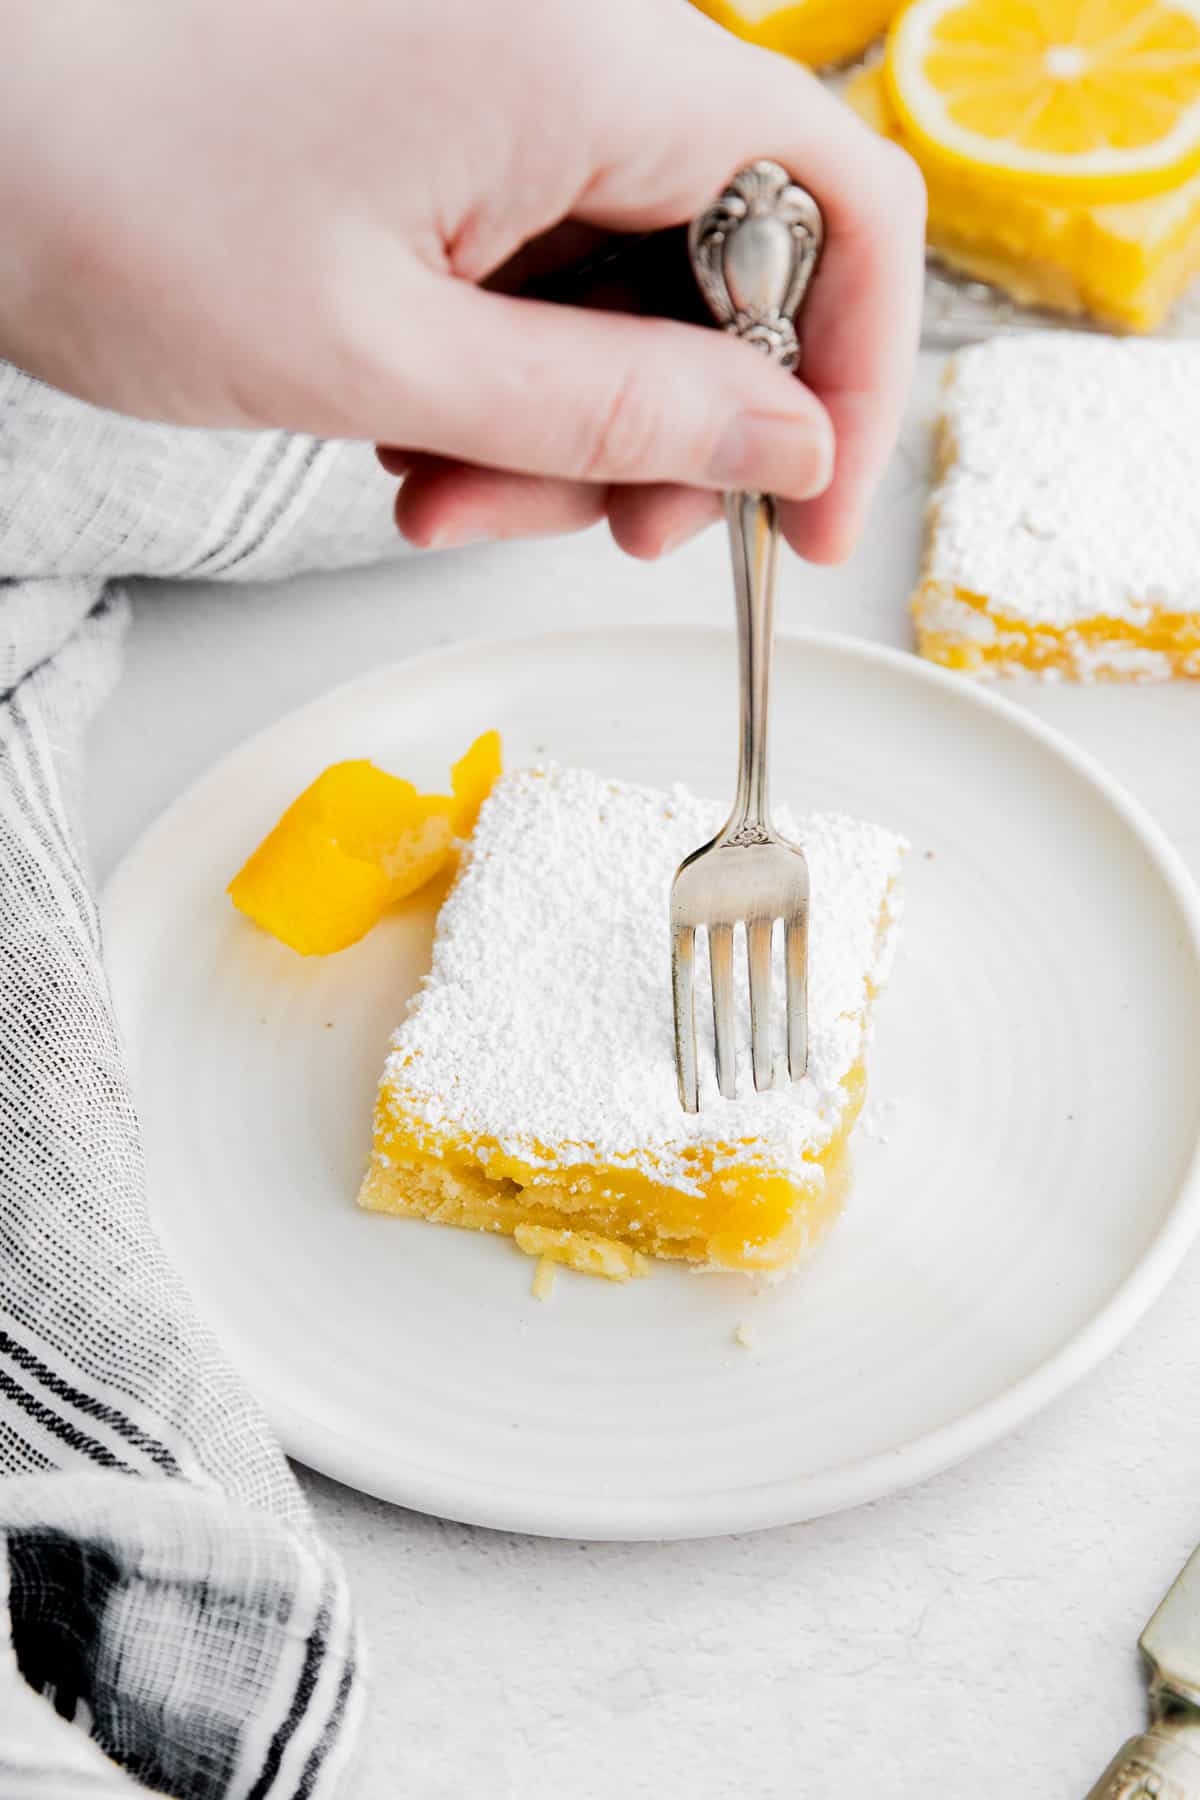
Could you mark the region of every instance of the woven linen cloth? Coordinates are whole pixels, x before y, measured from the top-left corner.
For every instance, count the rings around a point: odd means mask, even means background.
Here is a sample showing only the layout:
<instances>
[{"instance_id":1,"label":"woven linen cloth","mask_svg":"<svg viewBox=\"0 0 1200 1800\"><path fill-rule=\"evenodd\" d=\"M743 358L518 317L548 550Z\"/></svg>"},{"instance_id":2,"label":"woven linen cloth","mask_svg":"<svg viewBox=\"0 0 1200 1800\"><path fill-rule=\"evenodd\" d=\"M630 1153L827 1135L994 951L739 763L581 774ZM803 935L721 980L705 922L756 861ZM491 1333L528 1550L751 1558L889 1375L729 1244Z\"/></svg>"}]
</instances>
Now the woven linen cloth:
<instances>
[{"instance_id":1,"label":"woven linen cloth","mask_svg":"<svg viewBox=\"0 0 1200 1800\"><path fill-rule=\"evenodd\" d=\"M120 580L133 575L246 579L376 559L394 546L389 483L367 447L280 434L181 430L117 417L66 397L0 363L0 1800L81 1800L151 1791L184 1800L277 1800L344 1793L362 1695L361 1657L342 1571L314 1532L298 1488L264 1420L195 1313L150 1227L138 1127L104 974L98 916L76 822L82 731L116 679L128 607Z\"/></svg>"}]
</instances>

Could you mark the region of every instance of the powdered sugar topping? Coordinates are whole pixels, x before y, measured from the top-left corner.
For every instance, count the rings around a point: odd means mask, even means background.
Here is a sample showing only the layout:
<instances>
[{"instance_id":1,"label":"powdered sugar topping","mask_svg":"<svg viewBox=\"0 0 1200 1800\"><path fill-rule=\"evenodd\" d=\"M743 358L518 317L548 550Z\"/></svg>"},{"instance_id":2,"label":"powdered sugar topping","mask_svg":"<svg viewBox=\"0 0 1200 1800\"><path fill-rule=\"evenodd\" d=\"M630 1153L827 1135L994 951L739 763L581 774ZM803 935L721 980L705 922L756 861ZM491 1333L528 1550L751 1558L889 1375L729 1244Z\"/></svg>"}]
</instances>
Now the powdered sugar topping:
<instances>
[{"instance_id":1,"label":"powdered sugar topping","mask_svg":"<svg viewBox=\"0 0 1200 1800\"><path fill-rule=\"evenodd\" d=\"M1097 616L1144 624L1154 612L1200 612L1200 344L1115 341L1092 335L1057 332L998 338L957 355L943 411L949 464L934 497L926 580L985 598L996 612L1031 625L1063 629Z\"/></svg>"},{"instance_id":2,"label":"powdered sugar topping","mask_svg":"<svg viewBox=\"0 0 1200 1800\"><path fill-rule=\"evenodd\" d=\"M750 1078L747 1010L739 990L739 1098L724 1102L716 1093L704 983L698 984L697 1012L702 1032L702 1108L695 1116L682 1112L675 1087L667 894L679 860L718 829L724 809L678 788L669 792L607 781L585 771L550 768L505 775L483 809L462 875L441 912L430 975L393 1043L383 1088L433 1140L446 1131L475 1143L484 1159L491 1143L533 1165L604 1161L635 1169L690 1190L689 1152L705 1145L720 1162L747 1155L765 1166L793 1169L833 1134L845 1101L844 1079L862 1054L869 989L883 979L890 933L879 931L905 848L900 838L875 826L838 815L797 822L781 811L778 825L808 853L812 890L810 938L810 1065L806 1080L757 1094Z\"/></svg>"}]
</instances>

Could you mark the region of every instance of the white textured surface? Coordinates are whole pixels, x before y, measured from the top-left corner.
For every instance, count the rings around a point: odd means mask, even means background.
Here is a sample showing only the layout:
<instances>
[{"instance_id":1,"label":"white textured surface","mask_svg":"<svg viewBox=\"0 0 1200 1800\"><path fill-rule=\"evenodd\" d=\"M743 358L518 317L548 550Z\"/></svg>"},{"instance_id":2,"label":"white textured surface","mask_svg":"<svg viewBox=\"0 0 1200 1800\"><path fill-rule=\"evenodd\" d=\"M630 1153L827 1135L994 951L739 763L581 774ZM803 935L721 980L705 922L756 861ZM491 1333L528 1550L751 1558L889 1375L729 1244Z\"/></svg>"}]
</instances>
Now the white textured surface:
<instances>
[{"instance_id":1,"label":"white textured surface","mask_svg":"<svg viewBox=\"0 0 1200 1800\"><path fill-rule=\"evenodd\" d=\"M701 1109L690 1115L680 1109L674 1067L669 934L666 927L672 878L681 860L718 831L729 807L693 795L677 783L670 791L608 780L588 770L550 768L504 775L483 808L463 871L439 918L430 974L397 1035L384 1073L388 1098L436 1144L447 1132L476 1146L484 1139L531 1167L587 1161L633 1169L684 1192L701 1193L691 1152L712 1146L717 1170L736 1160L793 1174L832 1137L845 1103L844 1080L861 1055L870 983L880 983L888 942L879 937L888 889L899 874L903 843L884 828L843 816L817 815L798 822L780 807L777 828L806 852L811 883L808 1071L803 1081L756 1093L750 1069L748 980L737 981L738 1098L718 1105L712 1047L702 1036ZM783 1018L782 956L775 956L774 1019Z\"/></svg>"},{"instance_id":2,"label":"white textured surface","mask_svg":"<svg viewBox=\"0 0 1200 1800\"><path fill-rule=\"evenodd\" d=\"M143 1128L154 1221L169 1253L294 1457L370 1492L455 1519L559 1535L657 1537L751 1529L858 1504L948 1465L1024 1420L1107 1353L1159 1293L1200 1220L1200 1184L1185 1181L1200 1138L1200 917L1172 861L1095 776L1000 700L909 657L811 633L776 644L775 787L842 814L878 810L920 847L904 875L912 903L871 1052L874 1093L900 1103L888 1154L856 1147L852 1199L818 1255L788 1282L751 1293L764 1352L752 1363L729 1355L729 1338L746 1305L746 1278L665 1265L619 1291L567 1273L557 1306L530 1300L527 1265L506 1238L374 1215L353 1206L383 1050L397 1014L428 968L437 896L417 895L341 956L301 959L250 925L228 904L224 881L311 769L359 753L428 781L491 719L520 767L539 745L567 763L661 786L683 765L710 793L728 779L728 757L706 722L734 709L732 632L609 628L453 647L344 684L240 747L171 807L124 860L105 894L106 951Z\"/></svg>"},{"instance_id":3,"label":"white textured surface","mask_svg":"<svg viewBox=\"0 0 1200 1800\"><path fill-rule=\"evenodd\" d=\"M347 1559L372 1639L376 1691L356 1800L595 1800L687 1794L695 1800L908 1800L927 1792L981 1800L1078 1800L1144 1710L1134 1638L1199 1534L1200 1414L1194 1399L1200 1340L1200 1250L1133 1337L1089 1381L1011 1439L913 1492L806 1526L722 1540L661 1546L551 1542L442 1524L307 1477L318 1516ZM473 632L643 618L725 620L730 603L717 546L710 537L657 571L615 561L601 540L459 557L346 578L331 608L327 582L245 590L144 589L124 687L95 735L91 821L96 859L105 872L155 813L212 760L285 709L376 662ZM1182 685L1157 689L1023 689L1019 701L1084 742L1149 803L1200 873L1200 819L1194 802L1200 696ZM896 644L908 643L906 602L917 564L925 437L937 370L930 360L915 417L874 515L871 541L845 571L785 567L783 620L824 624ZM469 573L516 564L522 596L499 616Z\"/></svg>"},{"instance_id":4,"label":"white textured surface","mask_svg":"<svg viewBox=\"0 0 1200 1800\"><path fill-rule=\"evenodd\" d=\"M1153 612L1200 612L1200 344L1117 340L1095 335L1049 332L996 339L958 353L944 401L950 463L934 497L927 579L987 600L995 612L1030 625L1064 628L1098 616L1144 623Z\"/></svg>"}]
</instances>

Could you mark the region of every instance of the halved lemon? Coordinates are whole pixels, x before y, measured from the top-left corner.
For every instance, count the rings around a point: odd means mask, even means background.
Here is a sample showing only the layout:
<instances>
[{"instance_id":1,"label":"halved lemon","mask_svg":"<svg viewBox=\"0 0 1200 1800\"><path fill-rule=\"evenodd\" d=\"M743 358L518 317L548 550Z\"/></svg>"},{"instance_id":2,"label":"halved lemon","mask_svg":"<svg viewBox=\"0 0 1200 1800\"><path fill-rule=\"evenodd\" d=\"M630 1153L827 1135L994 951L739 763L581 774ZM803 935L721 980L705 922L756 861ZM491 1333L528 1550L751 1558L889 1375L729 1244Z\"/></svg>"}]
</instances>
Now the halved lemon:
<instances>
[{"instance_id":1,"label":"halved lemon","mask_svg":"<svg viewBox=\"0 0 1200 1800\"><path fill-rule=\"evenodd\" d=\"M778 0L694 0L701 10L742 38L814 66L840 62L859 53L884 31L900 0L797 0L781 5Z\"/></svg>"},{"instance_id":2,"label":"halved lemon","mask_svg":"<svg viewBox=\"0 0 1200 1800\"><path fill-rule=\"evenodd\" d=\"M912 0L890 27L885 66L891 101L921 160L969 166L982 178L1068 201L1115 202L1173 187L1200 167L1200 0Z\"/></svg>"}]
</instances>

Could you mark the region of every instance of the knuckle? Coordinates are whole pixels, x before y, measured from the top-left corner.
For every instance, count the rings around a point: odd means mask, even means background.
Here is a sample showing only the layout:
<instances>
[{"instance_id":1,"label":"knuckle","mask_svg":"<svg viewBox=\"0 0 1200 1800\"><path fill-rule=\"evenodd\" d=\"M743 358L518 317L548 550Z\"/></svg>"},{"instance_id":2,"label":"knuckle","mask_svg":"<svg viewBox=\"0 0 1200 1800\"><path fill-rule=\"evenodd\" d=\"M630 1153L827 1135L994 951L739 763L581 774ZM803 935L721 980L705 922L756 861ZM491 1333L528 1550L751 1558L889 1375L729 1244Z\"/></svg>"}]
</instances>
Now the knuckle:
<instances>
[{"instance_id":1,"label":"knuckle","mask_svg":"<svg viewBox=\"0 0 1200 1800\"><path fill-rule=\"evenodd\" d=\"M641 372L629 369L608 397L598 417L590 427L583 449L579 474L583 480L613 482L642 479L653 470L656 450L661 440L661 423L657 406Z\"/></svg>"}]
</instances>

